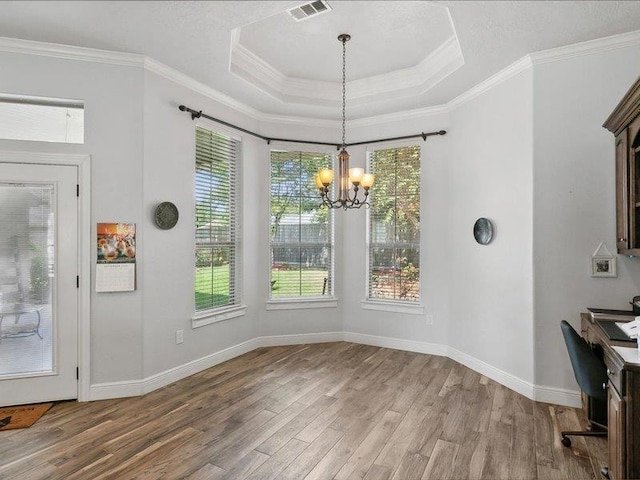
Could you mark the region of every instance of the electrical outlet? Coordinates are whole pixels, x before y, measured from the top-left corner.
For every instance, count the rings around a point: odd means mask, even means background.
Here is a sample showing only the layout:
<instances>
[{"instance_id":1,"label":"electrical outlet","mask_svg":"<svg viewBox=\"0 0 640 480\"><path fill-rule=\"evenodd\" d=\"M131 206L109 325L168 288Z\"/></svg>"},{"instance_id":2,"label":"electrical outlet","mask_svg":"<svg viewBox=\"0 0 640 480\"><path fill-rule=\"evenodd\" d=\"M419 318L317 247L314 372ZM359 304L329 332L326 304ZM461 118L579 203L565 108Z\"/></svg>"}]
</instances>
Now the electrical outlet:
<instances>
[{"instance_id":1,"label":"electrical outlet","mask_svg":"<svg viewBox=\"0 0 640 480\"><path fill-rule=\"evenodd\" d=\"M433 325L433 315L429 314L425 316L426 325Z\"/></svg>"},{"instance_id":2,"label":"electrical outlet","mask_svg":"<svg viewBox=\"0 0 640 480\"><path fill-rule=\"evenodd\" d=\"M183 330L177 330L176 333L176 339L175 337L176 344L182 344L184 340L183 334Z\"/></svg>"}]
</instances>

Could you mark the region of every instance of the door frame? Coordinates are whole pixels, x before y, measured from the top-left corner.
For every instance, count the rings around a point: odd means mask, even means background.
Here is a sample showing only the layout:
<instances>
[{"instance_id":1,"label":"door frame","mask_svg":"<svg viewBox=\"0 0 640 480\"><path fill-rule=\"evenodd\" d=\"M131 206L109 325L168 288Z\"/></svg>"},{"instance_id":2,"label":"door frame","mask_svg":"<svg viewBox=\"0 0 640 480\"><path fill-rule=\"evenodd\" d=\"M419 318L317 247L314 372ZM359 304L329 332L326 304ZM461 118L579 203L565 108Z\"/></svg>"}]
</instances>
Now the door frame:
<instances>
[{"instance_id":1,"label":"door frame","mask_svg":"<svg viewBox=\"0 0 640 480\"><path fill-rule=\"evenodd\" d=\"M78 346L78 401L90 401L90 315L91 285L91 195L91 155L80 154L48 153L21 151L0 151L0 163L60 166L75 166L78 172L79 198L77 206L78 220L78 274L80 278L78 293Z\"/></svg>"}]
</instances>

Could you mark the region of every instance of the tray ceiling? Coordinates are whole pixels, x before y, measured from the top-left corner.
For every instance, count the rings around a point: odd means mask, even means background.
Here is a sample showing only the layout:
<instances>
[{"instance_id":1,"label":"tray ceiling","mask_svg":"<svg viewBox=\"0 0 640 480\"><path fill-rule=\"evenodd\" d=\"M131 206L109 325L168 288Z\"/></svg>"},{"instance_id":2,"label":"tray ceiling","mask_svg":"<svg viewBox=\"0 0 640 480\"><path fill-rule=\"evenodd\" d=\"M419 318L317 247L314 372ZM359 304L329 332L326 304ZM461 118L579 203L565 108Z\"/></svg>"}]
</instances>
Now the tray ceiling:
<instances>
[{"instance_id":1,"label":"tray ceiling","mask_svg":"<svg viewBox=\"0 0 640 480\"><path fill-rule=\"evenodd\" d=\"M486 2L360 1L326 0L332 10L297 23L286 11L303 3L285 1L143 2L0 2L0 36L143 54L153 58L251 107L268 114L333 119L340 117L341 45L337 38L340 33L349 32L353 38L347 45L347 116L352 119L444 104L528 53L636 30L640 24L640 2L516 1L496 1Z\"/></svg>"}]
</instances>

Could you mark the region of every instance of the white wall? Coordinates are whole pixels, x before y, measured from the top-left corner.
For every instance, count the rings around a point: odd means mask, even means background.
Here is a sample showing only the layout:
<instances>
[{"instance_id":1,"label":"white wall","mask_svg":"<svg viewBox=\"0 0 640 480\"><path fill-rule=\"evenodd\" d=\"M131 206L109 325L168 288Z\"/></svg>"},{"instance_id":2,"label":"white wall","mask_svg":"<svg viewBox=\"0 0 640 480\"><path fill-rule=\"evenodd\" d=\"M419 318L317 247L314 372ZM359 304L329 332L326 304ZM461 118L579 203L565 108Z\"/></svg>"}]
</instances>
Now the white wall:
<instances>
[{"instance_id":1,"label":"white wall","mask_svg":"<svg viewBox=\"0 0 640 480\"><path fill-rule=\"evenodd\" d=\"M630 309L628 302L640 292L640 260L617 256L618 278L590 278L590 257L603 240L612 253L616 253L614 136L601 125L640 73L640 49L636 46L628 47L541 64L534 67L534 230L535 330L536 385L577 389L559 327L560 319L569 320L575 328L579 328L579 313L589 307Z\"/></svg>"},{"instance_id":2,"label":"white wall","mask_svg":"<svg viewBox=\"0 0 640 480\"><path fill-rule=\"evenodd\" d=\"M307 149L315 146L272 144L242 134L244 297L248 315L195 329L191 328L194 247L192 243L194 122L176 107L182 103L270 136L332 141L339 137L339 129L325 122L261 122L139 66L123 66L0 52L0 93L82 99L86 106L84 145L45 144L33 142L0 141L0 149L90 154L92 158L91 239L95 242L95 223L103 221L134 222L138 227L138 289L132 293L91 294L91 383L136 382L257 337L343 332L390 338L453 349L527 383L576 390L558 327L561 318L577 321L579 311L591 305L621 309L640 288L640 261L618 257L618 279L589 278L589 256L602 239L615 248L613 136L599 126L638 74L639 49L630 47L537 65L523 71L469 101L404 120L355 121L346 133L349 142L444 129L449 134L418 142L422 150L422 179L421 288L424 313L434 315L434 325L426 326L425 315L363 310L360 301L365 297L366 211L336 211L336 308L267 311L269 288L269 149L274 148ZM154 206L168 199L180 208L181 220L173 230L161 231L151 222ZM473 222L484 215L496 224L495 240L487 247L476 244L472 235ZM349 148L353 165L364 166L367 148L389 147L389 143ZM184 329L184 344L175 345L175 330Z\"/></svg>"},{"instance_id":3,"label":"white wall","mask_svg":"<svg viewBox=\"0 0 640 480\"><path fill-rule=\"evenodd\" d=\"M86 154L91 155L92 179L91 233L92 245L96 242L95 226L96 222L130 222L142 226L144 219L142 204L143 159L143 71L139 68L98 63L81 62L41 56L0 52L0 93L18 94L83 100L85 104L85 145L70 145L0 140L0 151L23 151ZM136 292L91 295L91 378L93 383L139 379L142 374L142 292L140 288ZM144 232L140 232L138 239L138 265L144 264L146 251ZM95 274L95 258L91 258L93 279Z\"/></svg>"},{"instance_id":4,"label":"white wall","mask_svg":"<svg viewBox=\"0 0 640 480\"><path fill-rule=\"evenodd\" d=\"M449 214L448 242L449 270L447 281L449 288L449 331L448 342L450 346L527 382L533 382L532 206L532 75L530 70L525 70L452 111L450 134L451 155L446 202ZM484 246L476 243L473 236L473 223L480 217L490 218L495 228L494 241Z\"/></svg>"},{"instance_id":5,"label":"white wall","mask_svg":"<svg viewBox=\"0 0 640 480\"><path fill-rule=\"evenodd\" d=\"M424 314L415 314L363 309L360 302L366 298L367 265L366 260L366 229L367 215L364 209L336 213L345 217L342 231L343 257L343 320L345 332L409 340L428 344L445 345L447 337L449 289L446 280L450 251L446 234L447 226L448 195L447 172L450 159L448 148L453 139L448 135L429 137L426 142L419 138L411 141L378 143L349 148L352 166L366 166L366 151L400 145L415 144L421 148L421 303L424 307ZM387 121L374 122L348 130L348 141L356 142L449 129L449 118L446 112L408 120L391 122ZM426 325L426 314L433 315L434 325ZM375 186L371 195L375 195Z\"/></svg>"},{"instance_id":6,"label":"white wall","mask_svg":"<svg viewBox=\"0 0 640 480\"><path fill-rule=\"evenodd\" d=\"M244 209L242 229L243 247L244 299L248 307L247 315L192 329L191 318L194 312L194 297L193 293L195 248L193 244L195 131L196 123L237 137L237 132L225 130L217 124L203 120L193 121L188 113L179 111L178 106L183 104L248 128L255 129L255 122L248 117L151 72L146 70L144 88L144 181L142 205L145 225L145 260L141 265L141 291L143 296L144 352L144 378L203 357L253 338L257 314L255 270L258 266L255 238L259 235L257 209L251 207L261 187L254 165L261 162L262 143L249 136L242 136L242 163L241 168L242 204L250 207ZM153 222L154 207L163 201L171 201L179 208L180 218L176 227L170 230L160 230ZM184 330L184 343L177 346L175 339L176 330Z\"/></svg>"}]
</instances>

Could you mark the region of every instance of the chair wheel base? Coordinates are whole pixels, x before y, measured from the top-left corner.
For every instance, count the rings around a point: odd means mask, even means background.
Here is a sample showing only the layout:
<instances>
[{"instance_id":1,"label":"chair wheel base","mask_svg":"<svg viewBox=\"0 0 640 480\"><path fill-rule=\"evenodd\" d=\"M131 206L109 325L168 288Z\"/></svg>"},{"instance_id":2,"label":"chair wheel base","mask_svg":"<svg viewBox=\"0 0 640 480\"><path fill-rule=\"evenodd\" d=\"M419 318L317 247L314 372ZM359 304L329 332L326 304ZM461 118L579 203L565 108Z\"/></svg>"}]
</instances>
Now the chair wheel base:
<instances>
[{"instance_id":1,"label":"chair wheel base","mask_svg":"<svg viewBox=\"0 0 640 480\"><path fill-rule=\"evenodd\" d=\"M570 438L569 437L563 436L561 440L562 445L566 447L571 447L571 445L572 443Z\"/></svg>"}]
</instances>

